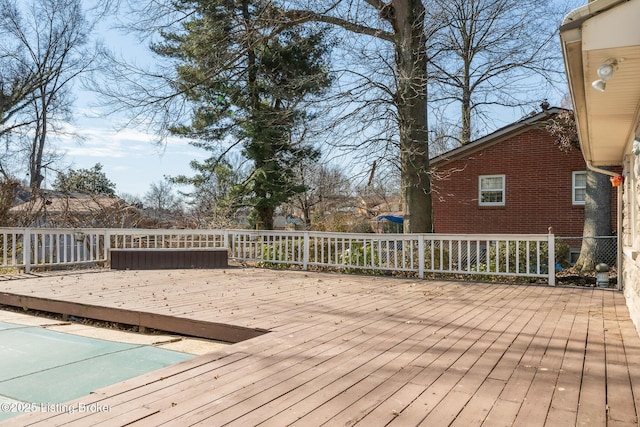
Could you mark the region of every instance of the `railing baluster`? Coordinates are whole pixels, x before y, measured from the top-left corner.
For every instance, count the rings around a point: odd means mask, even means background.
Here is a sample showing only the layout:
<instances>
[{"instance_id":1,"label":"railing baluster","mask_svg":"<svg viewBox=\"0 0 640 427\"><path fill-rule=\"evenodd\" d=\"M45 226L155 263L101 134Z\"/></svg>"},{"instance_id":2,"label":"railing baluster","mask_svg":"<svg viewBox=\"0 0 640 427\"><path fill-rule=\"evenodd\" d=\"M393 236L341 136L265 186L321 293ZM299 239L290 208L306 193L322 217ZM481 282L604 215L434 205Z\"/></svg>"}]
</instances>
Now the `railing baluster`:
<instances>
[{"instance_id":1,"label":"railing baluster","mask_svg":"<svg viewBox=\"0 0 640 427\"><path fill-rule=\"evenodd\" d=\"M132 250L150 248L161 250L171 248L227 248L231 259L301 265L302 269L312 265L319 267L416 272L423 277L425 272L522 276L548 278L550 283L554 281L554 239L546 235L441 235L437 234L373 236L369 234L280 231L216 230L68 229L30 229L7 228L0 232L3 246L1 253L3 266L24 266L25 270L37 265L78 264L108 260L110 248Z\"/></svg>"},{"instance_id":2,"label":"railing baluster","mask_svg":"<svg viewBox=\"0 0 640 427\"><path fill-rule=\"evenodd\" d=\"M2 266L4 267L8 267L8 261L7 263L8 255L8 249L9 245L7 243L9 239L9 234L7 233L3 233L2 236L3 247L2 254Z\"/></svg>"}]
</instances>

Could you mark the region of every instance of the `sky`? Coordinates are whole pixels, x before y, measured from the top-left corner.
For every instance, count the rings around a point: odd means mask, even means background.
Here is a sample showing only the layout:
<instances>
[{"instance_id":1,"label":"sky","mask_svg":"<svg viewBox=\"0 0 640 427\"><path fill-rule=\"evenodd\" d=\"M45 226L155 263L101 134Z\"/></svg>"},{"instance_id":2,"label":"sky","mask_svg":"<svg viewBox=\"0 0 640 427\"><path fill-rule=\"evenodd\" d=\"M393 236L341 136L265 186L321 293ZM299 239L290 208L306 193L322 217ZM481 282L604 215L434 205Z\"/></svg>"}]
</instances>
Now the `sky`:
<instances>
[{"instance_id":1,"label":"sky","mask_svg":"<svg viewBox=\"0 0 640 427\"><path fill-rule=\"evenodd\" d=\"M162 181L166 176L189 175L194 174L188 164L193 160L203 160L207 153L189 145L187 140L178 138L169 138L163 146L157 146L155 135L149 134L142 130L131 127L123 129L119 129L124 117L102 117L90 106L98 101L92 93L77 90L76 112L72 130L84 139L82 143L69 139L62 138L55 142L56 151L64 153L62 164L74 169L90 169L97 163L103 164L103 171L109 180L115 183L116 193L120 195L127 194L143 198L153 184ZM137 62L153 61L146 45L113 29L105 23L97 36L117 55L133 59ZM55 172L47 172L45 185L50 187L55 179ZM502 117L509 123L519 118L517 111L513 111L513 120Z\"/></svg>"},{"instance_id":2,"label":"sky","mask_svg":"<svg viewBox=\"0 0 640 427\"><path fill-rule=\"evenodd\" d=\"M194 175L188 164L193 160L203 160L206 156L205 152L189 145L187 139L175 138L168 138L166 144L159 146L154 135L132 126L122 129L125 118L116 116L106 116L94 108L98 101L95 94L82 90L77 84L74 88L76 100L73 123L70 124L71 130L82 138L82 142L68 138L58 138L54 143L56 151L65 154L60 164L73 169L90 169L97 163L103 164L103 171L109 180L114 182L117 195L127 194L143 198L153 184L164 180L165 176ZM105 23L99 27L97 37L115 54L139 63L153 60L145 42L140 42L132 36L127 36L121 32L112 28L111 24ZM57 174L47 170L46 185L50 187Z\"/></svg>"},{"instance_id":3,"label":"sky","mask_svg":"<svg viewBox=\"0 0 640 427\"><path fill-rule=\"evenodd\" d=\"M186 140L178 138L169 138L166 143L160 146L156 143L154 135L135 128L118 129L119 119L112 117L103 118L88 115L86 110L79 109L73 127L74 131L85 140L79 143L70 139L64 139L57 142L57 149L65 155L62 163L73 169L88 169L99 163L103 165L103 171L109 180L115 184L117 195L126 194L143 197L152 184L163 180L165 176L193 175L188 163L193 160L204 160L205 152L190 146ZM47 181L52 182L56 178L47 176ZM90 99L90 95L84 94L85 99Z\"/></svg>"}]
</instances>

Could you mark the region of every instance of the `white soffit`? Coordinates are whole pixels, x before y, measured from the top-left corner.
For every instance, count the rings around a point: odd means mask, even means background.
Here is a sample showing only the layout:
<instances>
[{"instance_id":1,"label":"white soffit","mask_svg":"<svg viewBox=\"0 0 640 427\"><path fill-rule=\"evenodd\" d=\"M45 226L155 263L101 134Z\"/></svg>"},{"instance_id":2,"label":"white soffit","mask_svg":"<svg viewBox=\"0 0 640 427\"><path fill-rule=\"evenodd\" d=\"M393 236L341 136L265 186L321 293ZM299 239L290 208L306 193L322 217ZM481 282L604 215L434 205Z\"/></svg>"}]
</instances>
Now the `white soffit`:
<instances>
[{"instance_id":1,"label":"white soffit","mask_svg":"<svg viewBox=\"0 0 640 427\"><path fill-rule=\"evenodd\" d=\"M618 5L585 21L582 26L582 44L585 103L588 117L588 135L581 135L582 139L589 146L584 148L588 150L590 159L594 165L606 165L621 164L625 148L634 137L637 124L640 101L640 26L637 21L640 17L640 0L633 0ZM606 83L606 91L598 92L591 87L591 83L598 79L597 70L600 65L609 59L619 59L618 69Z\"/></svg>"},{"instance_id":2,"label":"white soffit","mask_svg":"<svg viewBox=\"0 0 640 427\"><path fill-rule=\"evenodd\" d=\"M640 1L628 1L593 17L585 21L582 27L582 34L583 50L585 51L614 48L640 45L640 26L638 21L640 18Z\"/></svg>"}]
</instances>

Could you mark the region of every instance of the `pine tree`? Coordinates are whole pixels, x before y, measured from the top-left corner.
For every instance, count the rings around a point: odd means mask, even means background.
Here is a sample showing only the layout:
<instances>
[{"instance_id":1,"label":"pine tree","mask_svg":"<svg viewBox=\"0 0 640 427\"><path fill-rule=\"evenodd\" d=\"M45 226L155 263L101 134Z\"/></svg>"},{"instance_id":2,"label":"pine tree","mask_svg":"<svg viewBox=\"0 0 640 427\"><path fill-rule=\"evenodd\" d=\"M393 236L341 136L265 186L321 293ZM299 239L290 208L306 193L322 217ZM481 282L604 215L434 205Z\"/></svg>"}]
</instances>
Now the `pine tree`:
<instances>
[{"instance_id":1,"label":"pine tree","mask_svg":"<svg viewBox=\"0 0 640 427\"><path fill-rule=\"evenodd\" d=\"M318 158L319 152L314 147L295 137L296 131L304 122L313 117L305 112L304 100L323 92L331 83L324 60L329 45L324 40L322 29L299 28L294 31L277 27L277 12L270 3L250 0L235 2L215 1L182 1L181 6L198 12L188 21L183 23L183 31L179 33L163 33L164 42L153 46L155 53L176 59L179 78L179 88L189 99L193 108L189 124L173 128L173 134L195 139L191 144L211 152L212 157L203 162L193 162L192 166L200 175L192 184L202 182L202 174L213 173L214 166L236 147L241 147L241 154L252 163L246 180L235 188L238 205L251 206L254 211L253 220L264 228L272 228L274 210L293 196L305 190L303 186L296 183L294 169L301 161ZM232 146L225 146L230 140Z\"/></svg>"}]
</instances>

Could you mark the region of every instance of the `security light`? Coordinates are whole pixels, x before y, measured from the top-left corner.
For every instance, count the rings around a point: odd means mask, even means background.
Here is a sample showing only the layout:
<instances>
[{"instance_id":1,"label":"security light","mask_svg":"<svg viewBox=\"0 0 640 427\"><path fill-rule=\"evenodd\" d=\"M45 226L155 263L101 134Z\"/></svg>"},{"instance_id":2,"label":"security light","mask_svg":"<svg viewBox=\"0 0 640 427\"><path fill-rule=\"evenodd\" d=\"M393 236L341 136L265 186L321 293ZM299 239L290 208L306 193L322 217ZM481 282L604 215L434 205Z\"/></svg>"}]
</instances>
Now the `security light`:
<instances>
[{"instance_id":1,"label":"security light","mask_svg":"<svg viewBox=\"0 0 640 427\"><path fill-rule=\"evenodd\" d=\"M604 92L606 87L606 83L604 80L598 79L592 83L592 87L597 91L602 92Z\"/></svg>"},{"instance_id":2,"label":"security light","mask_svg":"<svg viewBox=\"0 0 640 427\"><path fill-rule=\"evenodd\" d=\"M598 67L597 72L599 79L592 82L592 87L596 90L600 92L604 92L606 88L606 83L612 76L616 70L618 65L619 59L608 59Z\"/></svg>"},{"instance_id":3,"label":"security light","mask_svg":"<svg viewBox=\"0 0 640 427\"><path fill-rule=\"evenodd\" d=\"M604 63L598 67L597 72L597 73L601 80L607 81L613 74L617 65L617 61L615 60L609 60Z\"/></svg>"}]
</instances>

